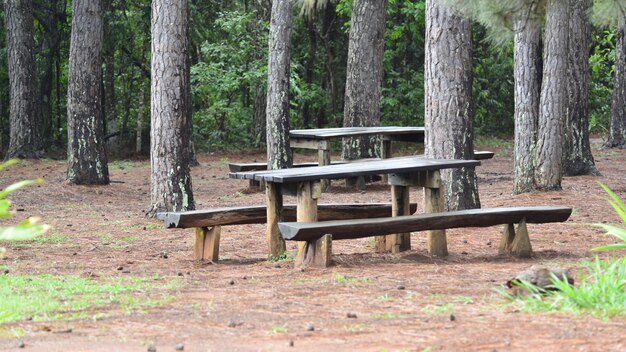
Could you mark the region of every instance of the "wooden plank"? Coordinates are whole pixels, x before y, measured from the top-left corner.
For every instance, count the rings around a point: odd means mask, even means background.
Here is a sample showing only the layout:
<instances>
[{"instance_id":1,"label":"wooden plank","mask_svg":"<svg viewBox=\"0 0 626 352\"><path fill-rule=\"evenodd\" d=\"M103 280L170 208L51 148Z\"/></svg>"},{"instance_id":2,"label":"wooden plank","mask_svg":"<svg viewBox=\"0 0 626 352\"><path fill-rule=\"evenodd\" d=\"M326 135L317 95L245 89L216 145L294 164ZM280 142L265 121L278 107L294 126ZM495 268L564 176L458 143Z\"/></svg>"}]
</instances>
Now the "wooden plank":
<instances>
[{"instance_id":1,"label":"wooden plank","mask_svg":"<svg viewBox=\"0 0 626 352\"><path fill-rule=\"evenodd\" d=\"M476 209L438 213L427 213L385 218L324 221L307 223L285 222L279 224L281 234L285 239L302 241L320 237L325 234L332 234L335 240L351 239L396 233L468 227L485 227L503 224L520 223L524 218L526 223L539 223L562 222L568 219L572 211L570 207L554 206L536 206L534 207L509 207Z\"/></svg>"},{"instance_id":2,"label":"wooden plank","mask_svg":"<svg viewBox=\"0 0 626 352\"><path fill-rule=\"evenodd\" d=\"M490 151L474 151L474 159L477 160L483 160L490 159L494 157L495 153Z\"/></svg>"},{"instance_id":3,"label":"wooden plank","mask_svg":"<svg viewBox=\"0 0 626 352\"><path fill-rule=\"evenodd\" d=\"M443 190L441 188L441 180L440 173L439 170L427 173L425 182L424 183L430 186L424 187L424 211L427 213L437 213L445 211L444 206ZM427 244L429 254L434 257L444 257L448 255L446 234L444 229L430 229L428 232L428 239Z\"/></svg>"},{"instance_id":4,"label":"wooden plank","mask_svg":"<svg viewBox=\"0 0 626 352\"><path fill-rule=\"evenodd\" d=\"M160 213L156 216L161 220L164 220L165 228L184 228L207 227L222 225L259 224L266 223L267 217L266 206L247 206L243 207L220 208L182 212ZM391 216L392 212L392 208L391 204L378 203L355 203L353 204L322 204L318 205L318 214L319 220L332 220L351 219L364 217L369 218L377 218ZM282 211L282 217L283 221L296 221L296 205L284 205ZM417 204L413 202L410 206L410 212L413 213L417 210Z\"/></svg>"},{"instance_id":5,"label":"wooden plank","mask_svg":"<svg viewBox=\"0 0 626 352\"><path fill-rule=\"evenodd\" d=\"M392 200L392 217L410 215L409 204L410 188L403 186L391 186ZM387 249L393 253L397 253L411 249L410 232L403 233L398 233L387 236Z\"/></svg>"},{"instance_id":6,"label":"wooden plank","mask_svg":"<svg viewBox=\"0 0 626 352\"><path fill-rule=\"evenodd\" d=\"M526 224L527 220L523 219L519 223L513 242L511 244L511 254L518 257L522 257L526 258L531 257L532 253L532 248L529 237Z\"/></svg>"},{"instance_id":7,"label":"wooden plank","mask_svg":"<svg viewBox=\"0 0 626 352\"><path fill-rule=\"evenodd\" d=\"M332 245L330 236L325 235L318 238L298 243L298 253L295 259L295 266L310 266L326 268L330 265ZM297 222L313 222L317 221L317 200L321 194L321 186L319 182L303 182L298 185L297 208Z\"/></svg>"},{"instance_id":8,"label":"wooden plank","mask_svg":"<svg viewBox=\"0 0 626 352\"><path fill-rule=\"evenodd\" d=\"M270 256L278 257L284 253L286 249L285 243L279 232L278 223L282 220L281 216L283 204L283 197L281 193L278 189L278 185L273 183L266 183L266 189L267 207L266 211L267 217L266 238L268 245L268 252Z\"/></svg>"},{"instance_id":9,"label":"wooden plank","mask_svg":"<svg viewBox=\"0 0 626 352\"><path fill-rule=\"evenodd\" d=\"M515 237L515 235L514 224L505 224L504 227L501 239L499 246L499 254L510 254L511 252L511 245Z\"/></svg>"},{"instance_id":10,"label":"wooden plank","mask_svg":"<svg viewBox=\"0 0 626 352\"><path fill-rule=\"evenodd\" d=\"M290 130L290 138L326 139L342 137L362 136L375 135L380 135L384 134L389 135L410 135L423 136L425 132L424 127L406 127L386 126L382 127L349 127L333 128L311 129Z\"/></svg>"}]
</instances>

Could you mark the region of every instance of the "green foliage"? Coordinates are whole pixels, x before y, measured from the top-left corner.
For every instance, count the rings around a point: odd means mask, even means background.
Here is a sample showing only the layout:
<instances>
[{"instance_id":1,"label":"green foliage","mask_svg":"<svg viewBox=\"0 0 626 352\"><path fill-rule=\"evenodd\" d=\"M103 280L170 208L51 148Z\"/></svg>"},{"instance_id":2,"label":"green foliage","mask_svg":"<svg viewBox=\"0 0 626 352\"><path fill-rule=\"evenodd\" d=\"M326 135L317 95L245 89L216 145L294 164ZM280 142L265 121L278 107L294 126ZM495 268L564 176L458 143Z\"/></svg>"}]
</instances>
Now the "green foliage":
<instances>
[{"instance_id":1,"label":"green foliage","mask_svg":"<svg viewBox=\"0 0 626 352\"><path fill-rule=\"evenodd\" d=\"M620 259L603 261L596 257L593 262L586 262L582 264L587 276L581 276L581 283L577 286L572 286L563 278L552 277L552 282L555 290L546 291L527 282L518 283L530 294L516 297L506 293L502 293L523 311L532 312L539 311L552 312L557 311L570 312L576 314L590 314L598 317L607 318L626 314L626 290L624 286L626 279L626 256Z\"/></svg>"},{"instance_id":2,"label":"green foliage","mask_svg":"<svg viewBox=\"0 0 626 352\"><path fill-rule=\"evenodd\" d=\"M219 13L214 25L215 35L222 39L203 42L200 47L202 56L199 62L191 68L192 92L195 112L193 117L194 125L194 137L196 148L203 149L224 149L234 147L248 147L251 141L250 134L251 118L253 114L252 97L256 89L262 89L267 79L267 22L257 19L255 11L248 12L235 10Z\"/></svg>"},{"instance_id":3,"label":"green foliage","mask_svg":"<svg viewBox=\"0 0 626 352\"><path fill-rule=\"evenodd\" d=\"M43 233L48 229L48 225L39 224L37 218L29 218L13 226L4 227L0 227L0 241L8 241L27 240ZM44 182L40 179L35 180L25 180L10 185L0 192L0 220L10 218L12 215L10 208L11 202L6 197L17 190L32 184ZM7 167L16 163L16 160L10 160L1 164L0 165L0 171L4 170Z\"/></svg>"},{"instance_id":4,"label":"green foliage","mask_svg":"<svg viewBox=\"0 0 626 352\"><path fill-rule=\"evenodd\" d=\"M591 131L600 132L608 131L610 126L612 93L614 81L613 81L615 57L615 32L611 30L605 30L595 29L592 34L592 46L589 60L590 72L589 97L589 106L590 116L589 127Z\"/></svg>"},{"instance_id":5,"label":"green foliage","mask_svg":"<svg viewBox=\"0 0 626 352\"><path fill-rule=\"evenodd\" d=\"M31 318L35 321L44 321L64 319L87 318L88 310L108 306L117 306L121 308L128 314L135 312L143 308L156 306L168 300L147 298L149 291L157 289L167 291L180 286L179 281L165 282L157 278L110 278L97 281L92 279L73 276L32 275L2 275L0 281L0 324Z\"/></svg>"},{"instance_id":6,"label":"green foliage","mask_svg":"<svg viewBox=\"0 0 626 352\"><path fill-rule=\"evenodd\" d=\"M596 251L611 250L626 249L626 228L611 225L603 224L597 224L595 225L602 228L608 233L606 234L614 236L618 239L622 241L622 243L613 244L594 248L592 249ZM626 223L626 206L610 188L603 184L599 183L600 185L611 198L609 202L619 216L622 220L625 225Z\"/></svg>"}]
</instances>

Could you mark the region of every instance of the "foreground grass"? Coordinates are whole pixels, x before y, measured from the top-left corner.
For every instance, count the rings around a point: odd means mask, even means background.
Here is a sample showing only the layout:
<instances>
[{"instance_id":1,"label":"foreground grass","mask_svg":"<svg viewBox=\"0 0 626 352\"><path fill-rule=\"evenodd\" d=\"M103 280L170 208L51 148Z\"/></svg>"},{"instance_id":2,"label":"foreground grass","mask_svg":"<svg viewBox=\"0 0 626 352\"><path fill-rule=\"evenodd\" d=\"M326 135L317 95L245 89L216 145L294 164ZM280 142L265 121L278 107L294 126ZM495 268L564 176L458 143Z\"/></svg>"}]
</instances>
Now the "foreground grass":
<instances>
[{"instance_id":1,"label":"foreground grass","mask_svg":"<svg viewBox=\"0 0 626 352\"><path fill-rule=\"evenodd\" d=\"M609 318L626 314L626 258L601 260L597 256L594 261L582 263L586 276L581 276L579 286L572 286L564 281L553 277L553 284L557 291L544 291L531 284L523 282L519 285L529 291L528 295L520 297L515 297L505 294L520 310L528 312L570 312L576 314L589 314L602 318Z\"/></svg>"},{"instance_id":2,"label":"foreground grass","mask_svg":"<svg viewBox=\"0 0 626 352\"><path fill-rule=\"evenodd\" d=\"M106 307L122 309L128 315L147 308L159 306L167 303L173 299L172 290L182 285L179 280L167 281L159 277L147 278L134 277L122 278L103 278L97 280L76 276L28 275L5 275L0 277L0 324L27 319L39 321L86 318L90 317L97 318L104 316L102 312L97 313L89 310Z\"/></svg>"}]
</instances>

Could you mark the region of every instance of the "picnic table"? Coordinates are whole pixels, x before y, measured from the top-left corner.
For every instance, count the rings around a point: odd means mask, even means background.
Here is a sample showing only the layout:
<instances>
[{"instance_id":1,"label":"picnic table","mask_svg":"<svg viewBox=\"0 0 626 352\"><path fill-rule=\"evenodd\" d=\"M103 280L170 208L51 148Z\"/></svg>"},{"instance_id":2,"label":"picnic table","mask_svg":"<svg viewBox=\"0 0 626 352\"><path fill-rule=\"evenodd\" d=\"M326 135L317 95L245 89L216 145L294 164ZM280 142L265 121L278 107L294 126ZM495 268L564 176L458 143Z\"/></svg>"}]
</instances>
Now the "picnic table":
<instances>
[{"instance_id":1,"label":"picnic table","mask_svg":"<svg viewBox=\"0 0 626 352\"><path fill-rule=\"evenodd\" d=\"M381 136L381 158L384 159L391 157L391 141L398 141L424 143L425 131L424 127L404 127L389 126L385 127L350 127L290 130L290 148L298 148L318 150L319 165L330 165L330 146L331 140L335 139L348 137Z\"/></svg>"},{"instance_id":2,"label":"picnic table","mask_svg":"<svg viewBox=\"0 0 626 352\"><path fill-rule=\"evenodd\" d=\"M341 178L387 174L391 188L392 206L392 216L409 215L409 187L415 186L423 187L425 191L424 212L443 212L443 194L441 188L440 170L451 168L474 167L481 164L478 160L429 159L422 156L410 156L347 164L327 165L302 168L240 172L232 172L228 175L232 178L262 181L266 182L267 224L266 233L270 254L276 256L282 254L285 248L284 241L279 231L278 224L281 220L284 194L297 195L296 216L298 222L317 222L318 200L322 193L322 181ZM410 233L377 237L377 249L397 252L410 249ZM302 264L312 251L330 251L331 243L330 237L316 242L316 248L307 248L307 242L298 242L299 249L295 264ZM447 252L445 230L429 230L429 252L434 254Z\"/></svg>"}]
</instances>

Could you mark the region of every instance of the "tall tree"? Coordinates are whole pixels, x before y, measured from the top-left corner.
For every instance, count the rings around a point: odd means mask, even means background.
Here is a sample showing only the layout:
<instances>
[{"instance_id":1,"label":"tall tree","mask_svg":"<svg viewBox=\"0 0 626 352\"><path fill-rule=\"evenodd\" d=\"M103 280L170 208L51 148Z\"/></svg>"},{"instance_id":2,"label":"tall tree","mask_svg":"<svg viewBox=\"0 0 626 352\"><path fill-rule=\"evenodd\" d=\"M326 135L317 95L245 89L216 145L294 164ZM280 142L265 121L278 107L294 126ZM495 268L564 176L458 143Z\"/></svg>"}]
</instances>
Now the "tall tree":
<instances>
[{"instance_id":1,"label":"tall tree","mask_svg":"<svg viewBox=\"0 0 626 352\"><path fill-rule=\"evenodd\" d=\"M546 23L544 38L544 53L542 87L541 91L536 163L535 176L535 186L541 190L560 190L563 173L563 165L564 127L568 111L568 101L567 88L568 81L567 66L569 33L569 6L570 0L547 0Z\"/></svg>"},{"instance_id":2,"label":"tall tree","mask_svg":"<svg viewBox=\"0 0 626 352\"><path fill-rule=\"evenodd\" d=\"M32 4L30 0L6 0L5 5L7 40L7 48L9 76L10 116L10 141L9 148L6 154L6 158L37 158L43 154L43 143L41 129L39 98L40 96L37 83L37 71L34 53L34 33Z\"/></svg>"},{"instance_id":3,"label":"tall tree","mask_svg":"<svg viewBox=\"0 0 626 352\"><path fill-rule=\"evenodd\" d=\"M272 4L270 27L268 69L268 79L266 115L267 151L268 169L277 169L290 167L292 163L292 154L289 144L289 88L291 49L292 15L292 7L291 0L275 0Z\"/></svg>"},{"instance_id":4,"label":"tall tree","mask_svg":"<svg viewBox=\"0 0 626 352\"><path fill-rule=\"evenodd\" d=\"M605 148L626 148L626 57L626 42L624 37L626 26L626 16L621 16L618 20L617 33L616 33L614 87L612 98L611 115L611 122L609 138L604 145Z\"/></svg>"},{"instance_id":5,"label":"tall tree","mask_svg":"<svg viewBox=\"0 0 626 352\"><path fill-rule=\"evenodd\" d=\"M72 4L72 19L69 68L68 103L68 144L67 148L68 166L67 178L70 182L78 184L109 184L108 166L104 141L102 110L101 84L102 80L101 50L103 33L102 8L100 0L75 0Z\"/></svg>"},{"instance_id":6,"label":"tall tree","mask_svg":"<svg viewBox=\"0 0 626 352\"><path fill-rule=\"evenodd\" d=\"M517 14L514 24L514 50L515 108L514 112L515 130L514 177L514 193L518 194L534 190L534 172L533 161L537 135L541 81L541 27L532 14L537 13L536 3L529 11L523 11Z\"/></svg>"},{"instance_id":7,"label":"tall tree","mask_svg":"<svg viewBox=\"0 0 626 352\"><path fill-rule=\"evenodd\" d=\"M103 83L103 108L105 123L106 141L107 151L110 156L120 152L121 147L116 107L115 80L115 35L112 23L114 20L113 0L103 0L104 26L103 57L103 68L104 72Z\"/></svg>"},{"instance_id":8,"label":"tall tree","mask_svg":"<svg viewBox=\"0 0 626 352\"><path fill-rule=\"evenodd\" d=\"M426 0L426 27L425 72L424 76L425 86L425 120L426 134L425 147L427 156L433 158L473 159L473 140L472 121L473 117L472 96L472 68L471 21L463 16L440 0ZM441 171L446 210L480 208L475 170L470 168Z\"/></svg>"},{"instance_id":9,"label":"tall tree","mask_svg":"<svg viewBox=\"0 0 626 352\"><path fill-rule=\"evenodd\" d=\"M380 109L381 89L383 74L383 59L386 10L387 0L353 0L348 52L343 127L376 126L380 125ZM347 160L374 157L379 153L377 149L377 138L365 137L345 138L343 144L342 157Z\"/></svg>"},{"instance_id":10,"label":"tall tree","mask_svg":"<svg viewBox=\"0 0 626 352\"><path fill-rule=\"evenodd\" d=\"M152 6L151 116L151 208L147 215L152 216L161 211L182 211L195 209L195 205L192 190L192 181L190 172L192 120L191 107L189 41L189 12L187 0L153 0Z\"/></svg>"},{"instance_id":11,"label":"tall tree","mask_svg":"<svg viewBox=\"0 0 626 352\"><path fill-rule=\"evenodd\" d=\"M565 124L565 140L563 160L564 174L569 176L584 175L599 175L591 150L589 136L589 82L590 78L589 63L589 52L591 37L591 17L592 0L570 0L569 31L568 80L567 88L568 92L568 107L567 120Z\"/></svg>"}]
</instances>

